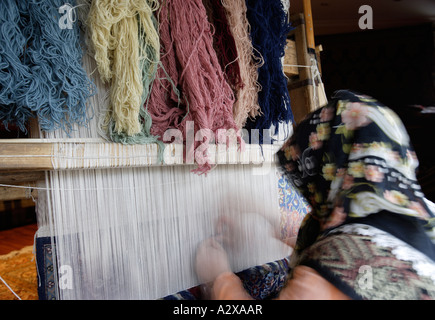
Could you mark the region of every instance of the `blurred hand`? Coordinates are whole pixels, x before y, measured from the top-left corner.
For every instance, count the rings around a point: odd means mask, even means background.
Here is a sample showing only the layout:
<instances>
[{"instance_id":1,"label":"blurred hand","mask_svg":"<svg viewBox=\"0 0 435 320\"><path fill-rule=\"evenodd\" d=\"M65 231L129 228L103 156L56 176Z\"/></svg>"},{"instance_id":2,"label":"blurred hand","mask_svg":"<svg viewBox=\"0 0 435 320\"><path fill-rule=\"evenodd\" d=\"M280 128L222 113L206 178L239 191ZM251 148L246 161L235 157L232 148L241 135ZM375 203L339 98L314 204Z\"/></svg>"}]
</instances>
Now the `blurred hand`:
<instances>
[{"instance_id":1,"label":"blurred hand","mask_svg":"<svg viewBox=\"0 0 435 320\"><path fill-rule=\"evenodd\" d=\"M241 234L240 225L235 222L233 218L224 215L219 218L216 225L216 239L223 244L224 247L229 248L235 249L239 239L238 238Z\"/></svg>"},{"instance_id":2,"label":"blurred hand","mask_svg":"<svg viewBox=\"0 0 435 320\"><path fill-rule=\"evenodd\" d=\"M213 281L221 274L227 272L231 272L231 269L226 251L224 249L217 240L213 238L209 238L201 243L197 251L195 264L197 276L201 283L208 283Z\"/></svg>"}]
</instances>

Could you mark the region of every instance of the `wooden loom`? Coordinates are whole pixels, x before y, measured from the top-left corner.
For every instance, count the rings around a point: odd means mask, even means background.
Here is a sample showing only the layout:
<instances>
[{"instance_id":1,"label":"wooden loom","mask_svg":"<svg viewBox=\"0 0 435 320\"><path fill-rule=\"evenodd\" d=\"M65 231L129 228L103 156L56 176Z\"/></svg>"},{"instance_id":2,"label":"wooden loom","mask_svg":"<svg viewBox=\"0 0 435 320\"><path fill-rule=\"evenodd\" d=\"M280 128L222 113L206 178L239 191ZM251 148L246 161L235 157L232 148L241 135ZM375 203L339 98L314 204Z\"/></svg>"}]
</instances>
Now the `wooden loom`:
<instances>
[{"instance_id":1,"label":"wooden loom","mask_svg":"<svg viewBox=\"0 0 435 320\"><path fill-rule=\"evenodd\" d=\"M170 166L177 165L190 165L183 163L182 153L177 145L170 145L166 147L165 151L170 161L162 164L157 161L157 145L124 145L107 142L101 139L88 138L66 139L58 140L51 138L40 138L36 125L32 125L31 139L0 139L0 185L0 201L33 197L38 199L38 190L42 190L43 198L47 197L44 185L40 181L47 180L47 173L62 175L80 171L84 169L97 170ZM252 168L267 168L275 163L275 154L280 144L267 146L247 145L245 150L231 149L218 150L216 146L211 148L211 155L212 163L227 165L248 165ZM303 1L307 9L304 15L295 15L291 17L295 29L289 36L287 55L291 59L284 64L310 66L314 51L308 49L314 46L311 26L312 22L309 1ZM289 79L289 88L292 101L292 109L297 122L309 112L318 107L318 102L312 100L313 92L316 88L316 84L308 68L291 67L284 70ZM147 296L154 299L161 296Z\"/></svg>"},{"instance_id":2,"label":"wooden loom","mask_svg":"<svg viewBox=\"0 0 435 320\"><path fill-rule=\"evenodd\" d=\"M8 184L28 186L34 186L35 182L43 178L43 172L48 170L69 169L65 164L56 167L53 163L53 150L62 150L62 146L66 144L74 144L78 150L84 150L85 146L90 144L99 145L109 150L110 154L115 156L117 160L113 162L99 165L100 168L131 166L134 162L128 156L136 152L147 159L140 165L157 165L157 159L155 152L155 146L144 145L140 146L129 146L102 141L86 140L55 141L46 139L40 139L36 121L30 125L31 139L0 139L0 184ZM288 86L292 103L292 110L296 123L303 119L308 113L318 108L321 104L318 96L315 102L312 98L318 85L307 67L311 65L311 59L315 59L320 70L320 56L321 46L315 47L313 25L310 0L304 0L304 13L294 14L290 17L294 28L288 36L286 52L284 59L284 72L289 79ZM248 146L246 152L241 154L234 150L228 155L230 163L242 163L247 164L262 161L257 159L259 150L258 146ZM17 188L0 187L0 201L30 198L28 190ZM266 153L265 159L271 160L276 147ZM83 165L76 165L75 169L84 168L85 156L82 151ZM175 160L175 164L182 164L183 160L180 156ZM176 147L171 146L172 150L167 151L173 153ZM31 192L34 197L37 192L35 190ZM61 159L67 155L59 155ZM219 164L219 159L215 162ZM151 148L154 152L150 153Z\"/></svg>"}]
</instances>

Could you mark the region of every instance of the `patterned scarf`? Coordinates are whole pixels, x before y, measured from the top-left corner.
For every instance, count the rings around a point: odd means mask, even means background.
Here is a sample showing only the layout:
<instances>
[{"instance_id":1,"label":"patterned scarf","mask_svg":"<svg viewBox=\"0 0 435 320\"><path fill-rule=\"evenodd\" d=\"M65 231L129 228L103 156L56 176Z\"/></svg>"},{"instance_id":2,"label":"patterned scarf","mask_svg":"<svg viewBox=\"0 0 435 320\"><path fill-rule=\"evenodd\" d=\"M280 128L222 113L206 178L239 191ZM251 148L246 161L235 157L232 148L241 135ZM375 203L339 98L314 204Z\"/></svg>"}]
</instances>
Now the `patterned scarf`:
<instances>
[{"instance_id":1,"label":"patterned scarf","mask_svg":"<svg viewBox=\"0 0 435 320\"><path fill-rule=\"evenodd\" d=\"M421 225L433 253L435 242L435 223L434 214L428 207L423 193L416 177L418 161L402 122L394 112L370 97L343 90L336 92L328 105L310 114L301 124L296 127L293 135L284 145L278 154L280 163L286 175L308 200L313 210L307 215L300 229L296 249L300 252L315 242L322 234L347 223L361 221L368 216L386 211L400 215L406 220L410 217Z\"/></svg>"}]
</instances>

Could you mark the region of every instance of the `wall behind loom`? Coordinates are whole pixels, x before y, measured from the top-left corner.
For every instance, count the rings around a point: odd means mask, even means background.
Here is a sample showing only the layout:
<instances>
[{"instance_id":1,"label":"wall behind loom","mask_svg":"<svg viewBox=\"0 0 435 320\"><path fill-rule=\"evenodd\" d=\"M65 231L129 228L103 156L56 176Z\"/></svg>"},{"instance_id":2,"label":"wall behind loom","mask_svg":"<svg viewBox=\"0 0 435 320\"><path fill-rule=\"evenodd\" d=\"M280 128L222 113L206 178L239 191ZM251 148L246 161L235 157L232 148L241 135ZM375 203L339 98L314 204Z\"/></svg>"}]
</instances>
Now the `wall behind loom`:
<instances>
[{"instance_id":1,"label":"wall behind loom","mask_svg":"<svg viewBox=\"0 0 435 320\"><path fill-rule=\"evenodd\" d=\"M430 105L435 103L435 91L432 77L434 44L431 23L416 26L333 35L318 36L315 43L322 44L323 48L322 57L322 74L328 95L338 89L351 88L373 96L390 106L398 107L415 104Z\"/></svg>"},{"instance_id":2,"label":"wall behind loom","mask_svg":"<svg viewBox=\"0 0 435 320\"><path fill-rule=\"evenodd\" d=\"M417 25L390 29L361 31L353 33L326 35L316 37L316 43L322 45L323 51L321 56L322 70L322 77L328 97L337 89L352 89L374 97L394 110L401 118L407 128L420 162L418 177L425 193L428 198L435 202L435 156L430 147L435 145L435 136L431 128L435 122L435 113L421 113L421 107L435 106L434 63L434 37L432 24L428 23Z\"/></svg>"}]
</instances>

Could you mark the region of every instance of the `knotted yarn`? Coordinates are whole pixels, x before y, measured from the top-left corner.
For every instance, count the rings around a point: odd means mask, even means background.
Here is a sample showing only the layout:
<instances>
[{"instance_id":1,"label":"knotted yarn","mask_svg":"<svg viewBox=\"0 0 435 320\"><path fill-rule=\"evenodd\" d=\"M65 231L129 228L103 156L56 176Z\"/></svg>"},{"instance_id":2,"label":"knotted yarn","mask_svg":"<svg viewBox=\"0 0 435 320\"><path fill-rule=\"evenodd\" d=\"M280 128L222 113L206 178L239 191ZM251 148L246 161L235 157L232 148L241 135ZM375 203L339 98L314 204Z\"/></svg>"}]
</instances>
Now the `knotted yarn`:
<instances>
[{"instance_id":1,"label":"knotted yarn","mask_svg":"<svg viewBox=\"0 0 435 320\"><path fill-rule=\"evenodd\" d=\"M157 138L150 134L151 118L143 108L144 103L149 97L151 86L156 74L160 48L157 26L153 13L158 7L158 2L151 0L146 1L132 0L126 1L102 0L94 0L91 5L87 22L94 51L94 55L102 82L110 84L110 105L102 125L112 141L129 144L136 143L148 143L157 142Z\"/></svg>"},{"instance_id":2,"label":"knotted yarn","mask_svg":"<svg viewBox=\"0 0 435 320\"><path fill-rule=\"evenodd\" d=\"M150 102L147 106L153 121L152 133L162 137L167 129L180 129L185 139L187 130L186 126L187 122L193 122L193 128L196 133L204 133L202 137L195 137L195 146L202 144L204 152L202 154L195 152L198 167L194 172L205 173L211 169L207 153L207 146L213 139L219 129L238 130L233 118L234 93L226 80L213 46L213 35L207 16L206 10L201 0L184 1L180 0L163 0L159 13L159 22L161 46L162 68L158 72L158 77L153 86ZM185 152L190 153L192 149Z\"/></svg>"},{"instance_id":3,"label":"knotted yarn","mask_svg":"<svg viewBox=\"0 0 435 320\"><path fill-rule=\"evenodd\" d=\"M281 60L285 53L285 48L287 36L292 27L287 18L287 14L284 10L281 0L246 0L247 10L247 16L251 29L250 34L255 54L261 54L264 63L258 70L259 75L258 80L262 88L259 94L258 98L261 111L261 116L257 117L253 120L249 119L246 125L246 129L260 129L260 135L263 129L269 129L273 125L277 131L279 123L285 123L293 119L292 112L290 106L290 99L287 87L287 81L283 71Z\"/></svg>"},{"instance_id":4,"label":"knotted yarn","mask_svg":"<svg viewBox=\"0 0 435 320\"><path fill-rule=\"evenodd\" d=\"M8 123L15 123L22 131L26 131L26 124L31 117L38 117L40 129L46 131L61 129L67 131L71 130L73 124L85 125L88 121L86 101L95 92L95 88L82 67L82 50L78 22L69 21L67 27L63 26L60 12L60 8L65 5L64 1L58 0L39 1L35 0L23 1L2 1L0 7L0 119L7 128ZM74 1L70 7L75 5Z\"/></svg>"}]
</instances>

